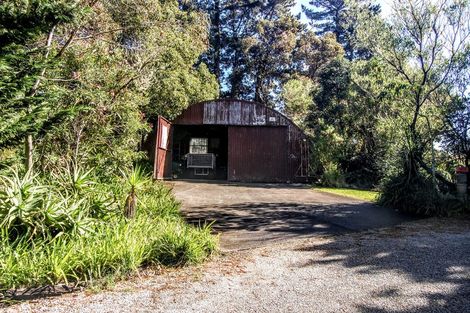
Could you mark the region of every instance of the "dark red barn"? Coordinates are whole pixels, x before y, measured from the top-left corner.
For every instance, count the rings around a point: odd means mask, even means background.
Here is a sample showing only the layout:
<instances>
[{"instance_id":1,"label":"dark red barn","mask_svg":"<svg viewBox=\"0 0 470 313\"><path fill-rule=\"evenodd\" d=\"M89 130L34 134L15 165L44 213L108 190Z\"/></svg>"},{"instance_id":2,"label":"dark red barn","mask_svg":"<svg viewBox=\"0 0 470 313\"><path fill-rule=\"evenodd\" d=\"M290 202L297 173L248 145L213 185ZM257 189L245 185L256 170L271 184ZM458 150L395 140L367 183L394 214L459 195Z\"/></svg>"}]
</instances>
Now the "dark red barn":
<instances>
[{"instance_id":1,"label":"dark red barn","mask_svg":"<svg viewBox=\"0 0 470 313\"><path fill-rule=\"evenodd\" d=\"M282 114L260 103L229 99L223 99L193 104L172 122L159 117L152 156L154 160L154 178L159 179L167 178L180 179L209 179L248 182L306 182L307 178L309 156L307 138L300 128Z\"/></svg>"}]
</instances>

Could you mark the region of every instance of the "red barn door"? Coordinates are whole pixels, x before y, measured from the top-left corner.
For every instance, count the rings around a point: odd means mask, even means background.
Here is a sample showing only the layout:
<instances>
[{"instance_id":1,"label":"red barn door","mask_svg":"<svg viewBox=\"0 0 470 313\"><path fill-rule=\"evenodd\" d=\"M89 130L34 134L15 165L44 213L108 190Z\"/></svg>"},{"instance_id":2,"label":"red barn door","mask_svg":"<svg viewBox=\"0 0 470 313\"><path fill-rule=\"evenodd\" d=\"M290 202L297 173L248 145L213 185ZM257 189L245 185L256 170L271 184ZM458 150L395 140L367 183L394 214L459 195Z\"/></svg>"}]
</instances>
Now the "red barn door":
<instances>
[{"instance_id":1,"label":"red barn door","mask_svg":"<svg viewBox=\"0 0 470 313\"><path fill-rule=\"evenodd\" d=\"M154 169L154 179L158 179L171 178L172 157L171 152L171 134L172 136L171 127L171 123L163 117L159 116L157 121L156 138L155 152Z\"/></svg>"},{"instance_id":2,"label":"red barn door","mask_svg":"<svg viewBox=\"0 0 470 313\"><path fill-rule=\"evenodd\" d=\"M288 162L287 157L287 127L269 127L263 126L241 127L237 127L229 126L228 131L228 181L235 181L262 182L285 182L288 180L287 173Z\"/></svg>"}]
</instances>

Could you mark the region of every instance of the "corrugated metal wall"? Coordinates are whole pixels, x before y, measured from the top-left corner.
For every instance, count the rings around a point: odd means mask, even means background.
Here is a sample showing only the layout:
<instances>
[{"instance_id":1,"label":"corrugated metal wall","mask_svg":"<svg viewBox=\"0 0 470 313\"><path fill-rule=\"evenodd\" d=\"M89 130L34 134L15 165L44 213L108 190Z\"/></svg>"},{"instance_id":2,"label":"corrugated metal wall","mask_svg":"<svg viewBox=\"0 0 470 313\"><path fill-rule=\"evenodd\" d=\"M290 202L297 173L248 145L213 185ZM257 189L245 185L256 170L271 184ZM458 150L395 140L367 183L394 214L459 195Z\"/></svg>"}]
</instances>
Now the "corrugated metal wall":
<instances>
[{"instance_id":1,"label":"corrugated metal wall","mask_svg":"<svg viewBox=\"0 0 470 313\"><path fill-rule=\"evenodd\" d=\"M228 140L229 144L228 151L228 180L233 181L268 182L284 182L288 180L287 169L287 150L288 146L287 137L287 127L268 127L264 126L252 127L240 127L230 126L228 129Z\"/></svg>"},{"instance_id":2,"label":"corrugated metal wall","mask_svg":"<svg viewBox=\"0 0 470 313\"><path fill-rule=\"evenodd\" d=\"M220 100L208 101L195 104L186 109L180 116L172 122L176 125L223 125L228 127L228 180L239 181L284 182L305 181L306 177L299 177L302 155L299 142L307 137L295 124L282 114L260 103L241 100L227 99Z\"/></svg>"},{"instance_id":3,"label":"corrugated metal wall","mask_svg":"<svg viewBox=\"0 0 470 313\"><path fill-rule=\"evenodd\" d=\"M203 125L204 106L199 104L194 104L189 107L179 116L173 121L173 124L188 125Z\"/></svg>"}]
</instances>

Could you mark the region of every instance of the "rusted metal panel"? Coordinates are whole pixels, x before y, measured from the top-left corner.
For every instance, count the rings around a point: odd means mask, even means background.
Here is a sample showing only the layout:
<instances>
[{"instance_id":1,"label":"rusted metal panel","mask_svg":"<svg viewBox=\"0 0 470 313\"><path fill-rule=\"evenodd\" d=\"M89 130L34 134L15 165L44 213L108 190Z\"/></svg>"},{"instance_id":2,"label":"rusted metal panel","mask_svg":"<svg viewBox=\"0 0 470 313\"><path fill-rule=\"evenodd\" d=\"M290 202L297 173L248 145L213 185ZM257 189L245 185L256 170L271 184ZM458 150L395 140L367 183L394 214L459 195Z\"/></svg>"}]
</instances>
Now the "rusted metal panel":
<instances>
[{"instance_id":1,"label":"rusted metal panel","mask_svg":"<svg viewBox=\"0 0 470 313\"><path fill-rule=\"evenodd\" d=\"M289 154L288 159L288 172L291 173L292 181L301 182L308 182L309 160L309 152L308 139L301 129L294 125L291 122L288 126L288 141L289 145L288 150Z\"/></svg>"},{"instance_id":2,"label":"rusted metal panel","mask_svg":"<svg viewBox=\"0 0 470 313\"><path fill-rule=\"evenodd\" d=\"M229 143L228 152L228 179L232 181L267 182L285 182L289 180L287 170L287 166L288 162L287 158L288 154L287 127L268 127L264 126L254 127L241 127L229 126L228 131L228 139Z\"/></svg>"},{"instance_id":3,"label":"rusted metal panel","mask_svg":"<svg viewBox=\"0 0 470 313\"><path fill-rule=\"evenodd\" d=\"M230 102L221 102L216 104L216 124L221 125L228 125L229 123L229 108L231 104Z\"/></svg>"},{"instance_id":4,"label":"rusted metal panel","mask_svg":"<svg viewBox=\"0 0 470 313\"><path fill-rule=\"evenodd\" d=\"M197 104L198 106L202 106L203 116L203 124L217 124L217 111L218 103L216 102L207 102L202 104Z\"/></svg>"},{"instance_id":5,"label":"rusted metal panel","mask_svg":"<svg viewBox=\"0 0 470 313\"><path fill-rule=\"evenodd\" d=\"M229 125L241 125L242 123L242 103L239 101L232 101L234 102L230 103L229 110Z\"/></svg>"},{"instance_id":6,"label":"rusted metal panel","mask_svg":"<svg viewBox=\"0 0 470 313\"><path fill-rule=\"evenodd\" d=\"M252 120L253 112L253 106L249 105L244 105L244 103L241 103L241 110L240 125L250 125L250 120Z\"/></svg>"},{"instance_id":7,"label":"rusted metal panel","mask_svg":"<svg viewBox=\"0 0 470 313\"><path fill-rule=\"evenodd\" d=\"M266 121L267 125L273 126L277 126L280 125L280 119L281 115L278 113L272 110L267 110L267 116Z\"/></svg>"},{"instance_id":8,"label":"rusted metal panel","mask_svg":"<svg viewBox=\"0 0 470 313\"><path fill-rule=\"evenodd\" d=\"M192 105L185 110L184 110L182 114L176 118L173 122L173 124L186 125L199 125L203 124L203 118L204 110L203 106L199 105Z\"/></svg>"},{"instance_id":9,"label":"rusted metal panel","mask_svg":"<svg viewBox=\"0 0 470 313\"><path fill-rule=\"evenodd\" d=\"M230 103L223 101L212 101L208 102L202 103L204 115L203 124L212 125L228 125L230 117L229 118Z\"/></svg>"},{"instance_id":10,"label":"rusted metal panel","mask_svg":"<svg viewBox=\"0 0 470 313\"><path fill-rule=\"evenodd\" d=\"M187 125L198 125L202 124L211 125L235 125L258 126L287 126L293 123L279 112L260 103L240 100L224 99L219 100L209 101L192 105L187 109L177 118L173 122L174 124Z\"/></svg>"},{"instance_id":11,"label":"rusted metal panel","mask_svg":"<svg viewBox=\"0 0 470 313\"><path fill-rule=\"evenodd\" d=\"M305 181L305 173L308 169L308 151L306 152L304 141L306 137L302 130L284 115L260 103L241 100L225 99L204 102L192 105L174 120L174 124L185 125L219 125L228 126L229 133L228 146L228 180L279 182Z\"/></svg>"},{"instance_id":12,"label":"rusted metal panel","mask_svg":"<svg viewBox=\"0 0 470 313\"><path fill-rule=\"evenodd\" d=\"M253 111L252 120L249 121L248 125L253 125L257 126L266 125L266 117L267 109L266 107L262 105L255 104L251 107L253 107Z\"/></svg>"}]
</instances>

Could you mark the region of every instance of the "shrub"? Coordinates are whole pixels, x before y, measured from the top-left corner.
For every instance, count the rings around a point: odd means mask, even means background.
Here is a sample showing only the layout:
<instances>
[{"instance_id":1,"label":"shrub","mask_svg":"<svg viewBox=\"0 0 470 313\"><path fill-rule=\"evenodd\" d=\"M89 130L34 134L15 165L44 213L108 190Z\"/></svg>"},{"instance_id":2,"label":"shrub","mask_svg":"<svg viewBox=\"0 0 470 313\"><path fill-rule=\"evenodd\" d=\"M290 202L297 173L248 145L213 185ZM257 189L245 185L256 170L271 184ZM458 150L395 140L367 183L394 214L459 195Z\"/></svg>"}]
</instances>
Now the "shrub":
<instances>
[{"instance_id":1,"label":"shrub","mask_svg":"<svg viewBox=\"0 0 470 313\"><path fill-rule=\"evenodd\" d=\"M86 199L81 199L64 194L52 186L41 184L37 177L28 172L22 176L15 170L11 170L11 176L0 176L0 228L9 239L22 238L31 239L37 237L45 238L50 236L54 237L65 233L84 233L90 229L93 220L87 213L86 207L91 208L91 204L87 206Z\"/></svg>"},{"instance_id":2,"label":"shrub","mask_svg":"<svg viewBox=\"0 0 470 313\"><path fill-rule=\"evenodd\" d=\"M463 209L465 205L462 201L450 194L445 194L441 192L436 188L431 179L419 173L416 175L405 175L401 172L384 181L378 201L381 205L393 208L405 213L423 216L446 216Z\"/></svg>"},{"instance_id":3,"label":"shrub","mask_svg":"<svg viewBox=\"0 0 470 313\"><path fill-rule=\"evenodd\" d=\"M152 219L145 215L138 216L132 220L121 219L110 224L106 223L99 224L89 236L59 237L51 241L36 240L32 243L25 240L19 240L13 243L3 239L0 243L0 290L4 290L26 286L33 287L51 284L78 282L87 283L111 275L116 276L123 275L136 270L143 265L155 264L168 265L182 265L190 263L199 263L208 257L215 251L217 244L217 238L211 235L208 227L198 229L188 225L182 220Z\"/></svg>"},{"instance_id":4,"label":"shrub","mask_svg":"<svg viewBox=\"0 0 470 313\"><path fill-rule=\"evenodd\" d=\"M201 228L195 228L181 224L176 227L166 227L160 228L161 232L152 245L150 260L155 260L164 265L183 265L187 263L200 263L217 248L217 240L214 240L211 234L210 226L206 225ZM171 221L169 226L176 221Z\"/></svg>"},{"instance_id":5,"label":"shrub","mask_svg":"<svg viewBox=\"0 0 470 313\"><path fill-rule=\"evenodd\" d=\"M136 215L137 198L137 194L143 186L148 185L150 181L150 176L146 174L140 166L136 166L130 173L123 173L126 181L130 188L129 192L126 198L124 209L124 215L128 218L132 218Z\"/></svg>"},{"instance_id":6,"label":"shrub","mask_svg":"<svg viewBox=\"0 0 470 313\"><path fill-rule=\"evenodd\" d=\"M155 184L151 183L144 186L138 199L139 208L142 212L146 214L152 218L161 217L167 217L180 218L180 210L179 212L180 203L171 195L171 190L162 184Z\"/></svg>"},{"instance_id":7,"label":"shrub","mask_svg":"<svg viewBox=\"0 0 470 313\"><path fill-rule=\"evenodd\" d=\"M337 164L330 162L325 165L323 174L321 178L321 182L323 186L330 187L344 187L345 185L345 181L343 173L342 173Z\"/></svg>"}]
</instances>

